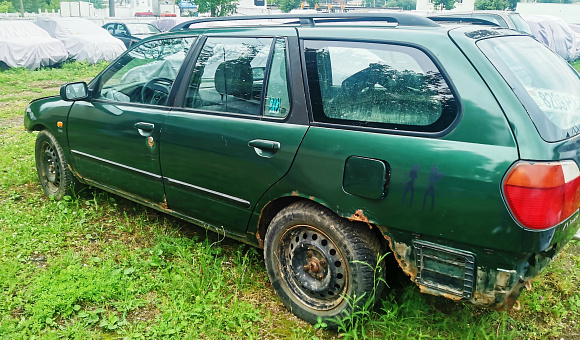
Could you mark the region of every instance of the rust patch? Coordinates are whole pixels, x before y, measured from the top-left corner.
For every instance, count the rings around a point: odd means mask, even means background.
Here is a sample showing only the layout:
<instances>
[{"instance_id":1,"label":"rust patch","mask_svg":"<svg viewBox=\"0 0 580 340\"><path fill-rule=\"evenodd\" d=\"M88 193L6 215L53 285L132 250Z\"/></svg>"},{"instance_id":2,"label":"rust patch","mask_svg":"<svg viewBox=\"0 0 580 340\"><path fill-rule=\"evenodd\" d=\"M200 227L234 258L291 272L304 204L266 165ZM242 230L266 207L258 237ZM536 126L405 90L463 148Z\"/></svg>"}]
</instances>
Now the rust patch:
<instances>
[{"instance_id":1,"label":"rust patch","mask_svg":"<svg viewBox=\"0 0 580 340\"><path fill-rule=\"evenodd\" d=\"M261 248L264 248L264 242L261 237L260 235L260 231L258 230L255 235L257 240L258 240L259 244Z\"/></svg>"},{"instance_id":2,"label":"rust patch","mask_svg":"<svg viewBox=\"0 0 580 340\"><path fill-rule=\"evenodd\" d=\"M292 191L292 196L299 196L299 195L298 191Z\"/></svg>"},{"instance_id":3,"label":"rust patch","mask_svg":"<svg viewBox=\"0 0 580 340\"><path fill-rule=\"evenodd\" d=\"M390 249L393 253L396 260L401 268L405 274L409 276L411 281L414 282L417 275L417 268L410 265L410 257L411 249L407 244L394 242L387 235L383 234L385 239L388 241Z\"/></svg>"},{"instance_id":4,"label":"rust patch","mask_svg":"<svg viewBox=\"0 0 580 340\"><path fill-rule=\"evenodd\" d=\"M166 196L165 195L163 203L160 204L160 205L163 209L167 209L167 210L169 209Z\"/></svg>"},{"instance_id":5,"label":"rust patch","mask_svg":"<svg viewBox=\"0 0 580 340\"><path fill-rule=\"evenodd\" d=\"M419 288L422 294L423 293L437 296L441 296L454 301L459 301L463 298L462 297L455 295L430 288L422 285L418 285Z\"/></svg>"},{"instance_id":6,"label":"rust patch","mask_svg":"<svg viewBox=\"0 0 580 340\"><path fill-rule=\"evenodd\" d=\"M314 201L315 200L314 196L310 196L309 199Z\"/></svg>"},{"instance_id":7,"label":"rust patch","mask_svg":"<svg viewBox=\"0 0 580 340\"><path fill-rule=\"evenodd\" d=\"M365 216L362 209L357 209L354 214L348 218L351 221L358 221L366 223L369 223L369 219Z\"/></svg>"}]
</instances>

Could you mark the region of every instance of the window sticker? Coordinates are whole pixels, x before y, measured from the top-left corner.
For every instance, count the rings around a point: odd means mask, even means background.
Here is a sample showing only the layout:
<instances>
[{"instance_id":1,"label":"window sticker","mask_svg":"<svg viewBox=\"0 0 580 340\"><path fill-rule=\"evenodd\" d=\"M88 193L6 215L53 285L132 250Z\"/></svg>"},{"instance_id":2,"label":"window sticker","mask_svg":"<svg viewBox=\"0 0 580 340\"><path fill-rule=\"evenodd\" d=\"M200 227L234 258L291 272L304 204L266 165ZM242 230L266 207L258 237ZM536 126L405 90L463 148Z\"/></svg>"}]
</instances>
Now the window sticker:
<instances>
[{"instance_id":1,"label":"window sticker","mask_svg":"<svg viewBox=\"0 0 580 340\"><path fill-rule=\"evenodd\" d=\"M281 98L270 98L269 103L269 113L272 114L280 114L281 102Z\"/></svg>"},{"instance_id":2,"label":"window sticker","mask_svg":"<svg viewBox=\"0 0 580 340\"><path fill-rule=\"evenodd\" d=\"M578 124L578 112L580 112L580 97L570 93L530 87L525 87L528 92L534 101L547 117L562 129L568 129Z\"/></svg>"}]
</instances>

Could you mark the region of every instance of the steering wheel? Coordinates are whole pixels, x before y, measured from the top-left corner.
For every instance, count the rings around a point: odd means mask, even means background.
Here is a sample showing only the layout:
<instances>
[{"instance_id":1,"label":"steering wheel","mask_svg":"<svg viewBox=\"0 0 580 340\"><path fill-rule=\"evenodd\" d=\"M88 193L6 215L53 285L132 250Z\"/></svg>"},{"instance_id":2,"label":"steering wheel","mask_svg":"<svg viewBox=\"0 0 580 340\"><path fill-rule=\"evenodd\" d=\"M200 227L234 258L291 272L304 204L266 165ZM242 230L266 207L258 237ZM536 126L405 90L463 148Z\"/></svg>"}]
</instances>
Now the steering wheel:
<instances>
[{"instance_id":1,"label":"steering wheel","mask_svg":"<svg viewBox=\"0 0 580 340\"><path fill-rule=\"evenodd\" d=\"M141 102L145 104L161 105L165 104L171 88L173 80L166 78L154 78L143 85L141 92Z\"/></svg>"}]
</instances>

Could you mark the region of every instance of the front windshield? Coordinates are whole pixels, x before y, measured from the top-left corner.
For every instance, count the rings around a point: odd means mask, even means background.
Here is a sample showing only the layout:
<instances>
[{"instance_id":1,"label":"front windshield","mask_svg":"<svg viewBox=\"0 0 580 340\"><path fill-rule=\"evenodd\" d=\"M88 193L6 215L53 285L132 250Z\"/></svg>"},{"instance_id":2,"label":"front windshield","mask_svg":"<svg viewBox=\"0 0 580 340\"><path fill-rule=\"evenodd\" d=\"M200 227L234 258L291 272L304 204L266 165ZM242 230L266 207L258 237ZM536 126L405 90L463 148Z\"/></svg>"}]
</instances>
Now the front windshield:
<instances>
[{"instance_id":1,"label":"front windshield","mask_svg":"<svg viewBox=\"0 0 580 340\"><path fill-rule=\"evenodd\" d=\"M152 34L161 33L158 29L153 26L149 24L126 24L127 27L131 33L135 35L142 34Z\"/></svg>"},{"instance_id":2,"label":"front windshield","mask_svg":"<svg viewBox=\"0 0 580 340\"><path fill-rule=\"evenodd\" d=\"M518 14L508 14L509 18L511 19L515 26L518 31L528 34L532 35L532 32L529 26L525 20Z\"/></svg>"},{"instance_id":3,"label":"front windshield","mask_svg":"<svg viewBox=\"0 0 580 340\"><path fill-rule=\"evenodd\" d=\"M580 134L580 75L565 61L542 44L527 36L511 36L480 40L477 45L502 75L526 109L543 139L547 141L558 141Z\"/></svg>"}]
</instances>

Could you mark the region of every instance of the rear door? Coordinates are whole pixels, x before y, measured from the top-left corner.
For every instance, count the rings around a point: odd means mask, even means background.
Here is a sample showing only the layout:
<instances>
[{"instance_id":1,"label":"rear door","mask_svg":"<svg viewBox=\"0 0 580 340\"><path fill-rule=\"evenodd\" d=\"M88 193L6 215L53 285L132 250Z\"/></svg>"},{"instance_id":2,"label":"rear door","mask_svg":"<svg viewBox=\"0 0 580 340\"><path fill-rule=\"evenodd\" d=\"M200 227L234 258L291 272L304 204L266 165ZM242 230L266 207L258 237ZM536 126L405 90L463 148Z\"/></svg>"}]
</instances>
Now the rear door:
<instances>
[{"instance_id":1,"label":"rear door","mask_svg":"<svg viewBox=\"0 0 580 340\"><path fill-rule=\"evenodd\" d=\"M298 49L294 29L282 29L282 38L249 36L240 37L214 36L208 37L193 68L188 86L184 89L183 108L172 111L166 120L162 134L161 165L163 173L168 204L171 209L188 216L239 235L245 234L250 215L257 201L270 187L286 174L308 127L307 116L303 105L291 105L293 96L297 96L298 91L291 92L291 75L288 66L289 49ZM295 102L304 102L303 91L300 98L296 98ZM303 86L299 79L293 85Z\"/></svg>"}]
</instances>

